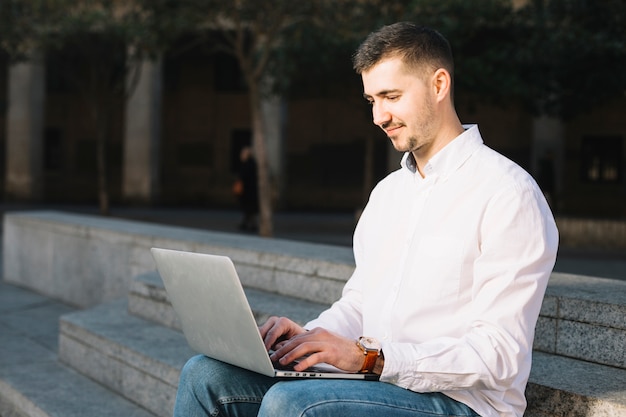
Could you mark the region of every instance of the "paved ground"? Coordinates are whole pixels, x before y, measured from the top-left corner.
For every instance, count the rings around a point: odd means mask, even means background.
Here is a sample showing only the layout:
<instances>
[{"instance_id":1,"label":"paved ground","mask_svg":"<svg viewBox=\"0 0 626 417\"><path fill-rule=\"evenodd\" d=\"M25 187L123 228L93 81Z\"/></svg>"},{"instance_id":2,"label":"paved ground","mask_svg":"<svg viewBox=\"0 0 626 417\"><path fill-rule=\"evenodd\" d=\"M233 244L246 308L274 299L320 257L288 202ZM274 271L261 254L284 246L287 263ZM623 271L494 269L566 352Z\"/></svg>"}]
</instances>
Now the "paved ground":
<instances>
[{"instance_id":1,"label":"paved ground","mask_svg":"<svg viewBox=\"0 0 626 417\"><path fill-rule=\"evenodd\" d=\"M351 246L352 234L355 225L356 217L354 213L318 212L277 212L274 218L275 237L280 238L346 246ZM110 216L173 225L236 233L245 233L238 230L240 215L236 210L221 210L190 208L160 207L162 208L114 207ZM617 279L626 280L626 253L622 251L602 251L594 249L578 249L561 247L558 255L555 271ZM96 206L34 205L0 204L0 213L16 210L58 210L89 214L98 214Z\"/></svg>"}]
</instances>

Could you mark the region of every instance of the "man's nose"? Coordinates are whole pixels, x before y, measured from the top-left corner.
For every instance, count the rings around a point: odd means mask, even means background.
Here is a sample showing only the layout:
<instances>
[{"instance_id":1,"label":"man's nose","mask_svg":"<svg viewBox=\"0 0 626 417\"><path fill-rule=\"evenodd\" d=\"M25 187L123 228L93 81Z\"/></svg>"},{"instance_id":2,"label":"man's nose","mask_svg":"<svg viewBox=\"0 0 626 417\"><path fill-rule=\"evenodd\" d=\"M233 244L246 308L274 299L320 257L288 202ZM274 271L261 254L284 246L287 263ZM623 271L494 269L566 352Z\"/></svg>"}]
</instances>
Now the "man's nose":
<instances>
[{"instance_id":1,"label":"man's nose","mask_svg":"<svg viewBox=\"0 0 626 417\"><path fill-rule=\"evenodd\" d=\"M372 110L373 122L376 126L382 127L388 123L392 119L390 114L385 107L383 103L375 103L372 106Z\"/></svg>"}]
</instances>

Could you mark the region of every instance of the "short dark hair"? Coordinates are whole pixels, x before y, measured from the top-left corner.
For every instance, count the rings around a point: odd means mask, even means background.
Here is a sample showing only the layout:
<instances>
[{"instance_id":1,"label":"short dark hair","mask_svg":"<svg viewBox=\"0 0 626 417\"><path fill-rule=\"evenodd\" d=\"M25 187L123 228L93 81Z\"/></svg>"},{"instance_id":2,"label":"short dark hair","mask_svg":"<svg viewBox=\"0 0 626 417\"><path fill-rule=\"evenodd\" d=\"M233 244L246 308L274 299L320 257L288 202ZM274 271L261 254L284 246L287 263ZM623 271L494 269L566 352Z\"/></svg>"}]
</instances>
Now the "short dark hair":
<instances>
[{"instance_id":1,"label":"short dark hair","mask_svg":"<svg viewBox=\"0 0 626 417\"><path fill-rule=\"evenodd\" d=\"M353 56L353 68L359 75L370 69L381 61L391 57L401 57L404 63L409 67L421 71L429 69L434 71L440 68L446 69L453 78L454 64L450 45L445 37L435 30L409 22L400 22L385 26L370 34L359 47Z\"/></svg>"}]
</instances>

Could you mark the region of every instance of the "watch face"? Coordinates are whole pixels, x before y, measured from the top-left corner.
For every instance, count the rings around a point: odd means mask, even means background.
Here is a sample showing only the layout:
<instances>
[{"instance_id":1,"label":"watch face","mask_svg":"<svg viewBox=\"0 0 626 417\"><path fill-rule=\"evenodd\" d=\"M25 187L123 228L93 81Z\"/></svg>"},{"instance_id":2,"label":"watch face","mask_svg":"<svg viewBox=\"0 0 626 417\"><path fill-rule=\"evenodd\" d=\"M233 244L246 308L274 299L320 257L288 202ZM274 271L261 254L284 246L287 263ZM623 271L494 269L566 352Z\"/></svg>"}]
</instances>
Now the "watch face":
<instances>
[{"instance_id":1,"label":"watch face","mask_svg":"<svg viewBox=\"0 0 626 417\"><path fill-rule=\"evenodd\" d=\"M361 337L359 341L361 346L366 350L374 350L378 351L381 350L381 344L375 338L369 337Z\"/></svg>"}]
</instances>

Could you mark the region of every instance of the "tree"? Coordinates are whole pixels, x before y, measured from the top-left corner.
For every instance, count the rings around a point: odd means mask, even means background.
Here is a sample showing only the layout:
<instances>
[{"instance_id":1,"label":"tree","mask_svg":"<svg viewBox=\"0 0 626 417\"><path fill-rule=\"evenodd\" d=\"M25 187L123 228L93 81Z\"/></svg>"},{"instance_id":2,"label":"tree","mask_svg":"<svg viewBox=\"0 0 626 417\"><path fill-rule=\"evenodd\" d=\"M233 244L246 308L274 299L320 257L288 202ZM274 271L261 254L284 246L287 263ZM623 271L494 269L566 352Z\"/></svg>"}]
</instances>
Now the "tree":
<instances>
[{"instance_id":1,"label":"tree","mask_svg":"<svg viewBox=\"0 0 626 417\"><path fill-rule=\"evenodd\" d=\"M270 70L276 68L277 57L287 41L286 34L295 27L313 16L316 5L312 2L295 2L287 0L280 0L269 2L260 2L252 0L214 1L189 0L182 3L180 7L197 11L198 20L194 28L210 34L213 45L216 51L228 53L236 58L247 86L251 116L253 146L258 166L259 204L260 209L259 234L267 237L273 235L273 215L272 200L274 192L269 168L266 133L266 123L262 109L264 99L277 92L277 87L284 82L284 73Z\"/></svg>"},{"instance_id":2,"label":"tree","mask_svg":"<svg viewBox=\"0 0 626 417\"><path fill-rule=\"evenodd\" d=\"M260 2L252 0L214 1L189 0L184 7L196 8L199 18L196 28L202 28L218 35L212 38L216 49L235 56L247 85L251 115L253 145L258 166L259 204L260 210L259 233L262 237L273 235L272 197L273 193L267 154L266 121L263 116L262 105L264 98L273 93L274 89L282 74L270 74L269 69L272 61L285 41L284 35L290 28L310 18L314 7L314 2L295 2L287 0L280 0L269 2Z\"/></svg>"},{"instance_id":3,"label":"tree","mask_svg":"<svg viewBox=\"0 0 626 417\"><path fill-rule=\"evenodd\" d=\"M297 66L297 60L311 50L311 39L324 39L324 44L313 48L313 55L316 60L315 68L325 67L322 62L333 63L333 53L323 47L328 45L339 46L338 50L345 50L346 45L354 46L354 40L373 28L372 22L396 10L398 5L389 5L381 0L360 1L356 0L332 0L304 1L276 0L272 1L232 0L195 1L195 7L206 12L197 14L210 17L197 26L219 31L216 47L236 57L247 84L252 118L253 144L258 162L259 174L260 222L259 233L262 237L273 235L272 204L273 192L268 163L265 129L266 123L261 110L263 98L278 92L284 92L292 86L291 79ZM208 10L216 10L212 16ZM377 13L370 13L375 8Z\"/></svg>"}]
</instances>

